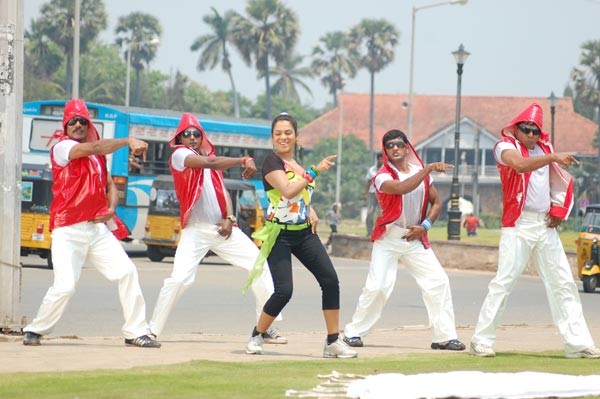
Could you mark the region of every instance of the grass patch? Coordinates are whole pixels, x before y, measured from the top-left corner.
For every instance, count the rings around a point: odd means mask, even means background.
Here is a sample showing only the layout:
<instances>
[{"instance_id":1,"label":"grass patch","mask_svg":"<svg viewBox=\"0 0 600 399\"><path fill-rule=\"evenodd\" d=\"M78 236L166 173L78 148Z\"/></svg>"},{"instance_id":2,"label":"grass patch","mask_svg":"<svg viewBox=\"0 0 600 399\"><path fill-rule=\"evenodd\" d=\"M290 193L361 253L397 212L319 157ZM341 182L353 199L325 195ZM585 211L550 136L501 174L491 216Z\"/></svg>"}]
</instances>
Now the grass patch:
<instances>
[{"instance_id":1,"label":"grass patch","mask_svg":"<svg viewBox=\"0 0 600 399\"><path fill-rule=\"evenodd\" d=\"M307 390L319 384L317 374L327 374L334 370L344 373L375 374L392 372L406 374L468 370L499 372L535 371L577 375L594 374L593 360L579 360L565 359L562 352L525 353L501 352L498 357L484 359L458 353L414 354L404 354L375 359L295 361L236 363L197 361L175 365L138 368L126 370L102 370L79 372L45 373L24 373L0 375L0 398L62 398L112 398L142 399L165 398L234 398L259 399L282 398L286 389Z\"/></svg>"}]
</instances>

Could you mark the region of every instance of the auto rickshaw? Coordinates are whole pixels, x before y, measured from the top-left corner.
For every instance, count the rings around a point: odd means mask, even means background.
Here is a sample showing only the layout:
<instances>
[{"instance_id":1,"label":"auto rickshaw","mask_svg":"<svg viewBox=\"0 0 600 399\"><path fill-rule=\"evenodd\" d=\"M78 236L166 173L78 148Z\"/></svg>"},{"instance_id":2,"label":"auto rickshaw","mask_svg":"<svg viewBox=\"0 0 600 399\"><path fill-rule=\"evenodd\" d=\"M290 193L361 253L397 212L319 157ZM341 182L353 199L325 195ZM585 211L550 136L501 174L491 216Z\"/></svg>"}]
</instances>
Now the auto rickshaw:
<instances>
[{"instance_id":1,"label":"auto rickshaw","mask_svg":"<svg viewBox=\"0 0 600 399\"><path fill-rule=\"evenodd\" d=\"M22 164L21 189L21 225L20 248L20 256L26 256L32 254L38 255L42 258L47 260L47 267L53 269L51 251L51 235L49 229L49 225L50 217L49 212L52 199L52 176L50 167L47 165Z\"/></svg>"},{"instance_id":2,"label":"auto rickshaw","mask_svg":"<svg viewBox=\"0 0 600 399\"><path fill-rule=\"evenodd\" d=\"M150 201L147 220L145 227L145 235L142 240L147 246L148 258L154 262L160 262L165 256L174 256L180 237L181 231L179 203L176 196L172 175L159 175L153 182L150 192ZM232 205L241 230L249 236L253 232L261 228L264 224L264 214L261 207L253 184L242 180L224 179L225 185L229 192L232 200Z\"/></svg>"},{"instance_id":3,"label":"auto rickshaw","mask_svg":"<svg viewBox=\"0 0 600 399\"><path fill-rule=\"evenodd\" d=\"M599 241L600 239L600 204L596 204L587 206L583 220L582 227L577 240L577 255L579 275L583 283L584 292L589 293L593 293L598 285L600 277Z\"/></svg>"}]
</instances>

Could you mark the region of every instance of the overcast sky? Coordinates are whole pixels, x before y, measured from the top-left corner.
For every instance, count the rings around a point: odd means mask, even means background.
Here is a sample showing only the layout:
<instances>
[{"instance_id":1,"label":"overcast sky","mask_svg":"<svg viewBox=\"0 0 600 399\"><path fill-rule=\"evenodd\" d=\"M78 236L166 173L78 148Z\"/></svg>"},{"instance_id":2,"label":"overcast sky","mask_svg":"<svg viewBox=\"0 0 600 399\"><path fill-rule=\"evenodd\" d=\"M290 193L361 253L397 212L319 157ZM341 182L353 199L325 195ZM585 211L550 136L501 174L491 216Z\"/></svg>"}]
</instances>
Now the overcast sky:
<instances>
[{"instance_id":1,"label":"overcast sky","mask_svg":"<svg viewBox=\"0 0 600 399\"><path fill-rule=\"evenodd\" d=\"M561 97L573 66L579 65L580 47L585 40L600 40L600 0L471 0L465 5L447 5L419 10L416 15L414 92L424 94L456 94L456 64L451 53L462 43L471 54L464 68L462 92L469 95L548 96L552 90ZM379 93L407 93L409 85L411 18L413 8L439 3L444 0L285 0L285 4L297 12L301 29L297 52L306 56L305 65L310 62L309 55L319 39L328 32L339 30L347 31L364 18L384 18L395 25L400 32L395 61L375 77L375 90ZM196 70L198 52L192 53L189 48L195 38L210 32L202 18L214 6L221 14L230 9L244 13L246 0L104 0L109 19L109 27L100 37L107 42L113 42L117 18L135 11L144 11L160 19L163 31L157 57L151 67L168 74L179 70L212 90L231 90L227 76L220 69L201 73ZM256 71L243 65L238 57L234 57L233 73L237 88L245 96L253 100L264 91L264 81L256 80ZM332 99L318 79L307 81L314 96L301 92L304 102L320 107ZM369 75L362 71L356 78L347 82L346 92L369 93ZM24 0L25 27L29 28L31 19L37 17L44 0Z\"/></svg>"}]
</instances>

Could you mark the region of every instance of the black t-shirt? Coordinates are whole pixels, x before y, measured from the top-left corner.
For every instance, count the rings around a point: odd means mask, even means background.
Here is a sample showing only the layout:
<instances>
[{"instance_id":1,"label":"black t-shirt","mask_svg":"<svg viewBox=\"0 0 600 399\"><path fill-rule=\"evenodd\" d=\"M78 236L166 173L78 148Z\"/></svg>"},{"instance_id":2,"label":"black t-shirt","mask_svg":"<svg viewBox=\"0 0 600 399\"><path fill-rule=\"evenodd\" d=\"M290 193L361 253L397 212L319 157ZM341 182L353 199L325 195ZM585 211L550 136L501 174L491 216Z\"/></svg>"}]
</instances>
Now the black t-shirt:
<instances>
[{"instance_id":1,"label":"black t-shirt","mask_svg":"<svg viewBox=\"0 0 600 399\"><path fill-rule=\"evenodd\" d=\"M283 160L278 156L274 153L270 153L272 154L267 155L264 160L262 169L263 183L265 191L268 191L274 188L270 185L265 178L266 175L271 172L276 170L280 170L285 171L285 164Z\"/></svg>"}]
</instances>

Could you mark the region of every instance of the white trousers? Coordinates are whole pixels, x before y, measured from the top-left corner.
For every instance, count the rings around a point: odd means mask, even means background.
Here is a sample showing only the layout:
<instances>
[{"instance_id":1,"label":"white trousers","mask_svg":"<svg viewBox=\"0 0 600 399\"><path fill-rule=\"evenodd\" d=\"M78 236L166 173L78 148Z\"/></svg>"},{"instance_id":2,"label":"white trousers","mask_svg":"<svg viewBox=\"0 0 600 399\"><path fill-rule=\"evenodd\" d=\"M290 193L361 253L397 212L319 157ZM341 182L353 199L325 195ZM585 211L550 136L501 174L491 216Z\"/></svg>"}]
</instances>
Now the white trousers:
<instances>
[{"instance_id":1,"label":"white trousers","mask_svg":"<svg viewBox=\"0 0 600 399\"><path fill-rule=\"evenodd\" d=\"M227 239L219 234L216 225L201 223L195 223L184 228L176 251L173 270L171 276L164 280L164 284L160 292L149 326L150 331L157 336L161 334L170 313L184 292L194 281L199 263L210 250L231 264L250 271L259 254L259 250L249 237L237 227L233 227L231 236ZM253 282L251 289L255 297L257 319L264 304L274 291L272 279L267 267L264 267L264 272ZM240 291L242 286L240 281Z\"/></svg>"},{"instance_id":2,"label":"white trousers","mask_svg":"<svg viewBox=\"0 0 600 399\"><path fill-rule=\"evenodd\" d=\"M429 316L429 325L433 330L433 337L432 342L443 342L457 338L451 292L448 277L431 248L425 249L421 241L407 241L401 237L408 231L394 225L388 227L384 236L374 242L369 270L366 282L358 301L357 307L350 323L345 326L345 337L361 337L367 335L371 329L380 318L385 304L391 295L396 281L398 261L400 259L402 264L415 280L420 289Z\"/></svg>"},{"instance_id":3,"label":"white trousers","mask_svg":"<svg viewBox=\"0 0 600 399\"><path fill-rule=\"evenodd\" d=\"M544 284L553 320L565 342L564 348L566 353L576 352L594 345L591 335L585 321L577 287L573 279L572 272L556 229L547 227L546 215L542 213L523 212L514 227L502 228L499 246L499 257L497 273L488 286L488 293L482 306L472 341L492 347L496 340L496 330L506 306L508 298L531 256L533 256L534 264Z\"/></svg>"},{"instance_id":4,"label":"white trousers","mask_svg":"<svg viewBox=\"0 0 600 399\"><path fill-rule=\"evenodd\" d=\"M135 338L145 334L147 330L145 302L140 288L137 269L119 242L103 223L81 222L70 226L55 228L52 233L52 258L54 270L54 282L45 295L36 317L24 330L44 335L51 332L62 315L69 301L73 295L84 264L93 266L110 281L117 281L120 301L122 306L125 322L122 328L122 332L125 338Z\"/></svg>"}]
</instances>

